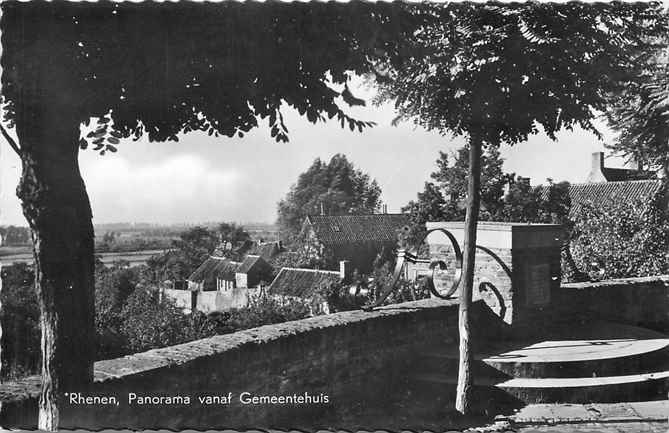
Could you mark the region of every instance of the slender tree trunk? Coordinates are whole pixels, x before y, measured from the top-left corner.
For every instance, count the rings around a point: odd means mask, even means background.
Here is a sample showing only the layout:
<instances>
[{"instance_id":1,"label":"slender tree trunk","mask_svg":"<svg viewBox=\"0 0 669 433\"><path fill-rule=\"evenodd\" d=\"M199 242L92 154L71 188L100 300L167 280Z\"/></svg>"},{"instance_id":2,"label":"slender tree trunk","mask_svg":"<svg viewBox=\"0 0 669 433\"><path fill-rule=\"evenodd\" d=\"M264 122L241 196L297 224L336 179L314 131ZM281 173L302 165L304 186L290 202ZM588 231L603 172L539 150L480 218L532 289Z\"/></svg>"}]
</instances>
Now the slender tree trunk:
<instances>
[{"instance_id":1,"label":"slender tree trunk","mask_svg":"<svg viewBox=\"0 0 669 433\"><path fill-rule=\"evenodd\" d=\"M7 357L6 352L9 347L7 343L7 337L3 337L3 333L8 324L4 320L6 315L2 303L2 297L0 296L0 382L3 377L8 377L5 369L9 369L11 372L12 364L5 361ZM2 277L2 264L0 261L0 294L1 296L3 288ZM7 366L3 368L3 363Z\"/></svg>"},{"instance_id":2,"label":"slender tree trunk","mask_svg":"<svg viewBox=\"0 0 669 433\"><path fill-rule=\"evenodd\" d=\"M473 386L472 365L472 346L470 338L470 310L472 302L477 225L480 202L480 189L482 141L480 135L473 133L470 134L469 167L467 205L465 224L463 263L463 276L460 287L459 312L459 360L458 381L456 395L456 410L465 415L471 411L471 395Z\"/></svg>"},{"instance_id":3,"label":"slender tree trunk","mask_svg":"<svg viewBox=\"0 0 669 433\"><path fill-rule=\"evenodd\" d=\"M663 181L664 193L663 201L662 205L666 208L669 207L669 156L665 161L662 170Z\"/></svg>"},{"instance_id":4,"label":"slender tree trunk","mask_svg":"<svg viewBox=\"0 0 669 433\"><path fill-rule=\"evenodd\" d=\"M74 392L84 392L92 385L95 347L94 342L94 243L91 208L78 165L79 122L70 107L60 107L51 102L39 101L22 109L15 125L21 147L22 175L17 193L22 203L23 212L32 230L35 266L35 284L41 314L42 388L39 405L39 429L53 431L59 427L69 427L64 394Z\"/></svg>"}]
</instances>

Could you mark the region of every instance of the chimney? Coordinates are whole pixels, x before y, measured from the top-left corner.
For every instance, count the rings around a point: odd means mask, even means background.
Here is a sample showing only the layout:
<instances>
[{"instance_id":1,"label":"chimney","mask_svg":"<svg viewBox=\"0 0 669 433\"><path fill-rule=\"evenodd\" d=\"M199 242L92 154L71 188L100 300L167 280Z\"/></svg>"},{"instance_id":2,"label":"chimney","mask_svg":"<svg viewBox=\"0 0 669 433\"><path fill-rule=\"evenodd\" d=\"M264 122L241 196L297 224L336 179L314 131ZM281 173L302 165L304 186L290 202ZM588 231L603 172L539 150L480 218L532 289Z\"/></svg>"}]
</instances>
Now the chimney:
<instances>
[{"instance_id":1,"label":"chimney","mask_svg":"<svg viewBox=\"0 0 669 433\"><path fill-rule=\"evenodd\" d=\"M387 204L383 204L383 214L387 214Z\"/></svg>"},{"instance_id":2,"label":"chimney","mask_svg":"<svg viewBox=\"0 0 669 433\"><path fill-rule=\"evenodd\" d=\"M604 167L604 153L602 152L594 152L593 154L592 152L591 169L593 172L597 171L601 171Z\"/></svg>"},{"instance_id":3,"label":"chimney","mask_svg":"<svg viewBox=\"0 0 669 433\"><path fill-rule=\"evenodd\" d=\"M349 282L350 280L351 274L351 270L350 261L346 260L343 260L339 262L340 268L340 279L345 282Z\"/></svg>"},{"instance_id":4,"label":"chimney","mask_svg":"<svg viewBox=\"0 0 669 433\"><path fill-rule=\"evenodd\" d=\"M324 209L322 201L320 204L320 215L322 216L326 215L324 213Z\"/></svg>"},{"instance_id":5,"label":"chimney","mask_svg":"<svg viewBox=\"0 0 669 433\"><path fill-rule=\"evenodd\" d=\"M637 171L643 171L643 166L642 162L633 155L631 156L630 156L627 162L629 169Z\"/></svg>"},{"instance_id":6,"label":"chimney","mask_svg":"<svg viewBox=\"0 0 669 433\"><path fill-rule=\"evenodd\" d=\"M607 180L604 174L604 152L593 152L591 159L591 171L587 179L587 182L606 182Z\"/></svg>"}]
</instances>

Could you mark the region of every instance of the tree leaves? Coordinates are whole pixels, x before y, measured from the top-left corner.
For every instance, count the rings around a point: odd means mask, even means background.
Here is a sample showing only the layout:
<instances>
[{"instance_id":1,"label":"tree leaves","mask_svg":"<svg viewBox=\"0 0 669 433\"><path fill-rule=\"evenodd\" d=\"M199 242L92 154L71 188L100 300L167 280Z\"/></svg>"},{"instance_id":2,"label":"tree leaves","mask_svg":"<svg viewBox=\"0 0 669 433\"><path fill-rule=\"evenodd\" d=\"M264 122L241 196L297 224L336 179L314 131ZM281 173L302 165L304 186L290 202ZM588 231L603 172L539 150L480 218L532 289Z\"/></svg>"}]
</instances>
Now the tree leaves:
<instances>
[{"instance_id":1,"label":"tree leaves","mask_svg":"<svg viewBox=\"0 0 669 433\"><path fill-rule=\"evenodd\" d=\"M80 138L79 143L79 148L83 150L88 148L91 143L93 146L93 150L99 152L100 155L104 155L108 152L116 153L118 149L116 145L120 144L120 139L123 138L123 133L114 129L111 117L111 113L106 114L106 115L96 118L96 128L87 133L85 137Z\"/></svg>"},{"instance_id":2,"label":"tree leaves","mask_svg":"<svg viewBox=\"0 0 669 433\"><path fill-rule=\"evenodd\" d=\"M417 55L395 68L393 81L381 83L382 92L376 103L388 100L394 100L401 119L410 120L427 128L458 135L477 131L487 144L518 143L537 132L537 123L552 139L560 129L577 125L598 134L594 124L595 112L606 109L605 93L622 88L634 75L639 54L651 46L650 39L666 32L666 17L657 5L621 4L584 5L575 3L559 4L528 3L503 5L461 3L463 4L432 5L435 17L415 35L414 44L423 48Z\"/></svg>"},{"instance_id":3,"label":"tree leaves","mask_svg":"<svg viewBox=\"0 0 669 433\"><path fill-rule=\"evenodd\" d=\"M417 25L409 6L398 3L297 3L287 7L276 2L259 5L229 3L169 4L74 4L60 3L35 5L6 2L3 6L3 93L10 101L7 114L12 119L25 103L35 100L63 100L58 94L68 94L68 110L76 110L83 122L102 113L109 113L99 125L108 125L107 134L118 131L117 139L147 135L150 141L174 140L181 133L204 131L211 136L243 136L258 125L258 119L269 118L269 134L278 142L288 141L288 131L279 113L283 107L290 106L312 122L344 118L343 126L359 132L373 123L350 119L344 110L351 105L362 105L364 101L352 95L346 84L350 75L370 73L378 58L387 58L391 64L398 60L390 53L406 53L404 46ZM329 88L330 84L345 87L341 93ZM60 37L51 40L37 35L56 35ZM45 57L54 61L33 61ZM21 89L35 89L30 95ZM21 34L33 35L27 41ZM47 83L40 77L53 77ZM86 139L100 138L94 134Z\"/></svg>"},{"instance_id":4,"label":"tree leaves","mask_svg":"<svg viewBox=\"0 0 669 433\"><path fill-rule=\"evenodd\" d=\"M662 203L662 191L648 202L636 201L631 202L610 200L582 205L574 218L574 238L571 243L573 256L579 267L594 280L617 278L635 277L666 274L669 270L669 217Z\"/></svg>"},{"instance_id":5,"label":"tree leaves","mask_svg":"<svg viewBox=\"0 0 669 433\"><path fill-rule=\"evenodd\" d=\"M664 51L655 52L655 56L647 58L637 76L634 84L627 86L619 92L611 92L609 95L611 103L605 114L608 123L617 133L615 142L607 146L614 151L642 163L648 168L663 169L665 177L669 178L669 81L668 77L669 65L665 46Z\"/></svg>"},{"instance_id":6,"label":"tree leaves","mask_svg":"<svg viewBox=\"0 0 669 433\"><path fill-rule=\"evenodd\" d=\"M377 182L367 174L358 169L342 154L337 154L332 157L330 161L326 163L317 158L308 169L299 176L296 184L292 186L285 198L278 205L278 223L284 236L288 238L294 237L300 230L306 216L312 214L319 214L322 208L324 212L331 215L372 213L379 208L381 191Z\"/></svg>"},{"instance_id":7,"label":"tree leaves","mask_svg":"<svg viewBox=\"0 0 669 433\"><path fill-rule=\"evenodd\" d=\"M455 153L453 163L449 163L449 155L441 151L436 163L437 169L431 173L430 177L434 182L426 182L423 191L418 193L417 199L408 203L401 211L411 213L411 219L414 226L423 224L427 221L464 220L465 215L463 204L467 197L468 156L469 150L468 146L464 146ZM482 155L481 168L481 198L482 204L479 216L481 220L500 220L502 216L504 187L514 175L505 174L502 169L503 161L497 148L491 147ZM416 233L420 232L413 228Z\"/></svg>"},{"instance_id":8,"label":"tree leaves","mask_svg":"<svg viewBox=\"0 0 669 433\"><path fill-rule=\"evenodd\" d=\"M347 84L345 86L344 90L341 95L345 102L351 106L365 106L366 102L362 99L356 98L351 92Z\"/></svg>"}]
</instances>

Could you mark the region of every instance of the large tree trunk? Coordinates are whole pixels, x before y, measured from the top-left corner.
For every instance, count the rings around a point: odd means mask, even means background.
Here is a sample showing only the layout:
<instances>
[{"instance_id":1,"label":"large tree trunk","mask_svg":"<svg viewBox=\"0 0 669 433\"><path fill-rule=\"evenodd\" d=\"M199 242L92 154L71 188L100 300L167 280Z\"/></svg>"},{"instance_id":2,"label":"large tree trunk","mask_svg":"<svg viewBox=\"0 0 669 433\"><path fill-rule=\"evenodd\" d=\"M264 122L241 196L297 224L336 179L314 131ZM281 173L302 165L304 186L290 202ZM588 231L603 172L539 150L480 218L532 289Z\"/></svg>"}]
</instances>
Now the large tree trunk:
<instances>
[{"instance_id":1,"label":"large tree trunk","mask_svg":"<svg viewBox=\"0 0 669 433\"><path fill-rule=\"evenodd\" d=\"M470 310L472 303L472 299L476 245L476 238L478 217L480 202L480 188L482 143L481 138L478 134L470 133L469 167L467 205L465 224L463 263L463 276L460 287L459 312L459 349L460 353L459 360L458 381L456 395L456 410L463 414L469 413L471 409L471 395L473 386L472 367L472 346L470 338Z\"/></svg>"},{"instance_id":2,"label":"large tree trunk","mask_svg":"<svg viewBox=\"0 0 669 433\"><path fill-rule=\"evenodd\" d=\"M72 113L71 107L59 107L52 103L40 101L22 109L16 123L21 152L23 171L17 194L22 203L23 212L32 230L35 266L35 283L41 315L42 380L43 386L39 404L39 429L50 430L69 426L65 402L65 393L84 392L92 385L95 347L94 342L94 237L90 204L78 166L79 121Z\"/></svg>"}]
</instances>

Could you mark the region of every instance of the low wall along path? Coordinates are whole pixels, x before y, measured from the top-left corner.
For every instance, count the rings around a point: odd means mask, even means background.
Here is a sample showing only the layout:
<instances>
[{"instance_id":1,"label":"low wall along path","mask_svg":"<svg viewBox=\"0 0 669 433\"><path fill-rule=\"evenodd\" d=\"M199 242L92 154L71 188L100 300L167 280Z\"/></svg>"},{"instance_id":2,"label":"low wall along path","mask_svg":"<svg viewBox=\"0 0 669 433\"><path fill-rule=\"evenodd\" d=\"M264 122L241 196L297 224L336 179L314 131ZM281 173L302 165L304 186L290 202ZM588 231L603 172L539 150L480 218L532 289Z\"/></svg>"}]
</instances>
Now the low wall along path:
<instances>
[{"instance_id":1,"label":"low wall along path","mask_svg":"<svg viewBox=\"0 0 669 433\"><path fill-rule=\"evenodd\" d=\"M337 420L348 419L359 408L385 407L410 386L409 381L424 355L437 349L458 351L458 300L446 301L429 299L387 306L371 312L356 310L255 328L95 363L95 388L87 395L75 395L70 400L74 426L84 428L167 428L171 429L264 428L320 428L337 427ZM553 308L544 311L544 322L572 321L578 316L636 326L645 326L664 333L669 327L669 276L588 283L564 284L551 294ZM35 428L40 381L36 376L0 385L0 426ZM510 327L493 307L480 298L473 306L473 338L475 342L502 341ZM443 356L439 360L438 371L444 371Z\"/></svg>"},{"instance_id":2,"label":"low wall along path","mask_svg":"<svg viewBox=\"0 0 669 433\"><path fill-rule=\"evenodd\" d=\"M415 354L423 347L457 341L457 301L423 300L385 307L372 312L349 311L251 329L95 363L95 388L89 396L75 396L75 427L94 428L194 428L327 427L323 420L344 417L356 405L382 405L398 390L403 388ZM33 377L20 382L2 385L0 425L31 427L36 424L36 399L39 392L39 378ZM480 301L474 308L474 316L486 309ZM86 397L97 398L92 404L86 404Z\"/></svg>"}]
</instances>

